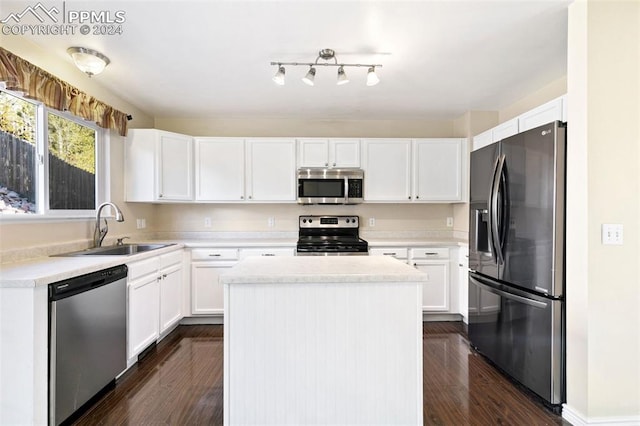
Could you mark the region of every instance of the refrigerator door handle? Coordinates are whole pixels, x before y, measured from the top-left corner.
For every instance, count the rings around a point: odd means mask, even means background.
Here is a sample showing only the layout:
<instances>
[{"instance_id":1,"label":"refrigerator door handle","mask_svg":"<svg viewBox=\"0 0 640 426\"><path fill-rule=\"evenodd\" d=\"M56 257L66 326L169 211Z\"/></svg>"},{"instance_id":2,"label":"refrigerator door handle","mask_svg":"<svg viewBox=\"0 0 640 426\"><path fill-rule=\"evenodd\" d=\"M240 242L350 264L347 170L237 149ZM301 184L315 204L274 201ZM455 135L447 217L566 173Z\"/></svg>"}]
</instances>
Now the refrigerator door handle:
<instances>
[{"instance_id":1,"label":"refrigerator door handle","mask_svg":"<svg viewBox=\"0 0 640 426\"><path fill-rule=\"evenodd\" d=\"M490 210L489 208L490 216L490 229L492 245L496 258L497 263L500 264L504 263L499 227L498 214L498 200L500 183L502 178L505 157L504 155L500 155L497 160L494 171L492 185L490 195Z\"/></svg>"},{"instance_id":2,"label":"refrigerator door handle","mask_svg":"<svg viewBox=\"0 0 640 426\"><path fill-rule=\"evenodd\" d=\"M521 296L502 291L487 285L481 282L477 279L471 276L468 278L476 285L484 290L485 290L505 298L513 300L517 302L526 304L533 307L540 308L547 308L548 304L546 303L531 299Z\"/></svg>"}]
</instances>

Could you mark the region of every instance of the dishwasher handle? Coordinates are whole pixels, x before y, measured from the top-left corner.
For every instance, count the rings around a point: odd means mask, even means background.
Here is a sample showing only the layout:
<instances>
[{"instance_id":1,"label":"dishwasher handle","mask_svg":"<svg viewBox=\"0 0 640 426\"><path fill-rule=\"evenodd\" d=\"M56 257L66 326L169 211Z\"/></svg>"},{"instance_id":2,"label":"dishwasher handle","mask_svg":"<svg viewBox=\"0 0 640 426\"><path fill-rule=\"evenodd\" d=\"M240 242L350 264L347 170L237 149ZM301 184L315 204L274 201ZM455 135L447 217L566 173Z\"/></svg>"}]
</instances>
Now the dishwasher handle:
<instances>
[{"instance_id":1,"label":"dishwasher handle","mask_svg":"<svg viewBox=\"0 0 640 426\"><path fill-rule=\"evenodd\" d=\"M58 282L49 285L49 300L52 301L60 300L68 297L103 286L127 277L127 271L128 269L126 265L121 265L110 268L71 278Z\"/></svg>"}]
</instances>

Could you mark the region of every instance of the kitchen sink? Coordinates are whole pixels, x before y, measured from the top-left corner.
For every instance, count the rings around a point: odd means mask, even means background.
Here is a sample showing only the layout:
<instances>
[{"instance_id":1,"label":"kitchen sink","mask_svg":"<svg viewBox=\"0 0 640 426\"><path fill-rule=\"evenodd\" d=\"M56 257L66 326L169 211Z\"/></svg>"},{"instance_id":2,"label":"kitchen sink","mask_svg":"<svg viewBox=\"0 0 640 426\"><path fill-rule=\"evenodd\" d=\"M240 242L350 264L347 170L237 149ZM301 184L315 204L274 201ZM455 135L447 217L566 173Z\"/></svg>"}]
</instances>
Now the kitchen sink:
<instances>
[{"instance_id":1,"label":"kitchen sink","mask_svg":"<svg viewBox=\"0 0 640 426\"><path fill-rule=\"evenodd\" d=\"M99 247L73 252L58 254L53 256L62 257L91 256L127 256L167 247L175 244L125 244L123 245Z\"/></svg>"}]
</instances>

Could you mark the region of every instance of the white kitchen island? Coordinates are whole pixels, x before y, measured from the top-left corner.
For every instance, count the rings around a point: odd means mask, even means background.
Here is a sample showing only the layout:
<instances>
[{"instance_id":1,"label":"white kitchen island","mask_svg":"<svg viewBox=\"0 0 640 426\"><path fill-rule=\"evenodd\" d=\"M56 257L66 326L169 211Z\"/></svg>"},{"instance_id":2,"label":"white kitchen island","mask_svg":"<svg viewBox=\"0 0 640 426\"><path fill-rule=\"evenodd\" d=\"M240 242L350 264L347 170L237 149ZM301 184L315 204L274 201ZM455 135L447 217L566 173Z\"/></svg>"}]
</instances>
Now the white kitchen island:
<instances>
[{"instance_id":1,"label":"white kitchen island","mask_svg":"<svg viewBox=\"0 0 640 426\"><path fill-rule=\"evenodd\" d=\"M422 375L422 285L426 278L425 274L395 259L365 256L299 257L248 258L220 277L225 290L224 351L224 424L298 425L309 424L368 424L419 425L423 424Z\"/></svg>"}]
</instances>

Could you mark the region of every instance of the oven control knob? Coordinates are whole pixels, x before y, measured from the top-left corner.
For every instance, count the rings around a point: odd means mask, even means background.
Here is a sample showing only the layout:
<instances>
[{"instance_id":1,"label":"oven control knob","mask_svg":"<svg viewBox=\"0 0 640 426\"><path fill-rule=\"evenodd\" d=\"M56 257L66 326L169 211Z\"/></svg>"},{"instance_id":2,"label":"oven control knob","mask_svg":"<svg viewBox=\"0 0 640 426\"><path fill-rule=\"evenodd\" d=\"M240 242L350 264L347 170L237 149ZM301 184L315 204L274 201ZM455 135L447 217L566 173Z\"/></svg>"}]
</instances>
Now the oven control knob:
<instances>
[{"instance_id":1,"label":"oven control knob","mask_svg":"<svg viewBox=\"0 0 640 426\"><path fill-rule=\"evenodd\" d=\"M302 222L305 223L307 222L307 219L303 219Z\"/></svg>"},{"instance_id":2,"label":"oven control knob","mask_svg":"<svg viewBox=\"0 0 640 426\"><path fill-rule=\"evenodd\" d=\"M309 219L309 223L312 223L314 221L311 219Z\"/></svg>"}]
</instances>

